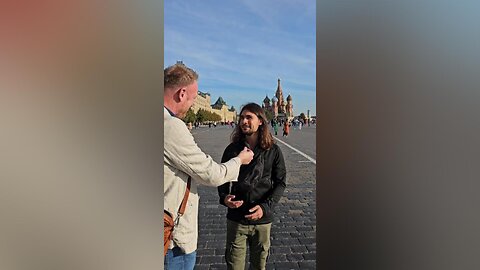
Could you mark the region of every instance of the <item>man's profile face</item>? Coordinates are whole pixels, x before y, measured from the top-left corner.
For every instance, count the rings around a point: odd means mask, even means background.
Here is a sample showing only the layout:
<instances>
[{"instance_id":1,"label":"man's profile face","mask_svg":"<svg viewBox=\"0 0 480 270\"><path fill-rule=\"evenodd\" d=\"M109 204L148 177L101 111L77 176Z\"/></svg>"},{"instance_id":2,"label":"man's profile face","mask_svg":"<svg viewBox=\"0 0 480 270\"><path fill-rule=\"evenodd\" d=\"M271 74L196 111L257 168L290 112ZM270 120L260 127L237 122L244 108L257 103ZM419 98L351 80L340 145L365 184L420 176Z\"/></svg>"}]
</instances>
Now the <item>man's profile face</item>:
<instances>
[{"instance_id":1,"label":"man's profile face","mask_svg":"<svg viewBox=\"0 0 480 270\"><path fill-rule=\"evenodd\" d=\"M259 128L263 123L257 116L257 115L253 113L246 110L245 110L241 113L240 118L240 127L242 131L243 134L247 135L251 135L257 132Z\"/></svg>"},{"instance_id":2,"label":"man's profile face","mask_svg":"<svg viewBox=\"0 0 480 270\"><path fill-rule=\"evenodd\" d=\"M187 112L193 104L198 94L198 84L195 80L195 82L185 87L186 91L185 92L185 98L182 102L182 108L181 112L178 113L178 116L181 118L185 117Z\"/></svg>"}]
</instances>

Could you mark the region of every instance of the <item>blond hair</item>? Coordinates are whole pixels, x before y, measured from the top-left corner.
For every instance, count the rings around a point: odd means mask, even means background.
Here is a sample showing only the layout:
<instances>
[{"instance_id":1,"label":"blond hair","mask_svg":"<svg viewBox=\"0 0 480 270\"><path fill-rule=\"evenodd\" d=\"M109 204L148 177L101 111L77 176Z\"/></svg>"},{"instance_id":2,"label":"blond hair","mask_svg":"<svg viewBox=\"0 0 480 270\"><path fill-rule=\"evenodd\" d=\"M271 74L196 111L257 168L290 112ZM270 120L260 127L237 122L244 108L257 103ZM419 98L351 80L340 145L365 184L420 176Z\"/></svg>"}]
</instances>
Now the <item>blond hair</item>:
<instances>
[{"instance_id":1,"label":"blond hair","mask_svg":"<svg viewBox=\"0 0 480 270\"><path fill-rule=\"evenodd\" d=\"M166 68L164 71L164 88L167 89L187 86L193 83L198 80L198 74L192 69L188 67L182 63L178 63Z\"/></svg>"}]
</instances>

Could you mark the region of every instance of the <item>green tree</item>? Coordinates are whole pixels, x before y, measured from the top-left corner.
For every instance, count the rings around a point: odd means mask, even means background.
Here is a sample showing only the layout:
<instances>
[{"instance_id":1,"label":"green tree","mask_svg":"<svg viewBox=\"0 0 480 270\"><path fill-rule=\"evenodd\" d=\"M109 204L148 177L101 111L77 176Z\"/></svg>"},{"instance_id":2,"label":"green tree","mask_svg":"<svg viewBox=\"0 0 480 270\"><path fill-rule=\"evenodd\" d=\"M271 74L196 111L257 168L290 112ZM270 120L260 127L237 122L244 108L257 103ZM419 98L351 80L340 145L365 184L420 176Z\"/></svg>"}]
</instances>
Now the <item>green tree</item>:
<instances>
[{"instance_id":1,"label":"green tree","mask_svg":"<svg viewBox=\"0 0 480 270\"><path fill-rule=\"evenodd\" d=\"M222 119L222 117L216 113L212 113L212 121L221 121Z\"/></svg>"},{"instance_id":2,"label":"green tree","mask_svg":"<svg viewBox=\"0 0 480 270\"><path fill-rule=\"evenodd\" d=\"M197 112L196 116L196 120L201 123L208 121L221 121L222 119L222 117L216 113L211 112L203 109L199 109Z\"/></svg>"},{"instance_id":3,"label":"green tree","mask_svg":"<svg viewBox=\"0 0 480 270\"><path fill-rule=\"evenodd\" d=\"M301 119L302 119L304 122L307 118L304 113L301 113L299 117Z\"/></svg>"},{"instance_id":4,"label":"green tree","mask_svg":"<svg viewBox=\"0 0 480 270\"><path fill-rule=\"evenodd\" d=\"M197 112L196 116L196 120L201 123L205 122L206 120L207 122L207 111L203 110L204 109L199 109Z\"/></svg>"},{"instance_id":5,"label":"green tree","mask_svg":"<svg viewBox=\"0 0 480 270\"><path fill-rule=\"evenodd\" d=\"M183 120L186 123L194 123L196 119L196 116L192 109L191 108L187 111L186 115Z\"/></svg>"},{"instance_id":6,"label":"green tree","mask_svg":"<svg viewBox=\"0 0 480 270\"><path fill-rule=\"evenodd\" d=\"M210 111L206 111L204 112L205 118L205 120L208 121L212 121L212 113Z\"/></svg>"}]
</instances>

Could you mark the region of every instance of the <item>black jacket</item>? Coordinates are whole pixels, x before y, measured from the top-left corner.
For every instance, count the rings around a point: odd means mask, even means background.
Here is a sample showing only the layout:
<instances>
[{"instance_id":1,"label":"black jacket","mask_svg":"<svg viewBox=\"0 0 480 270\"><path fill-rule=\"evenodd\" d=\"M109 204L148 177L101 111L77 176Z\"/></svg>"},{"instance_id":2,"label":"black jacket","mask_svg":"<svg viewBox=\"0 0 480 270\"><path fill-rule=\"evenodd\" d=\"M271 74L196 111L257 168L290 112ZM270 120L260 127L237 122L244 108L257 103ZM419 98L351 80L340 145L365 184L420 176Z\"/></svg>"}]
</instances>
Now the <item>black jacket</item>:
<instances>
[{"instance_id":1,"label":"black jacket","mask_svg":"<svg viewBox=\"0 0 480 270\"><path fill-rule=\"evenodd\" d=\"M232 187L231 194L236 196L234 200L242 200L244 201L241 207L234 209L228 208L227 218L231 220L245 225L254 224L265 224L273 222L273 209L275 204L279 201L282 196L286 186L286 170L283 156L281 151L277 144L273 144L269 150L262 150L258 144L254 151L254 158L250 164L241 166L239 176L238 182L233 182ZM225 162L232 158L237 156L243 149L246 144L239 142L237 143L232 143L226 148L222 157L222 162ZM260 205L263 211L263 218L253 221L248 220L243 216L251 214L248 210L256 205ZM230 182L218 187L218 191L220 203L226 206L224 202L225 197L229 194Z\"/></svg>"}]
</instances>

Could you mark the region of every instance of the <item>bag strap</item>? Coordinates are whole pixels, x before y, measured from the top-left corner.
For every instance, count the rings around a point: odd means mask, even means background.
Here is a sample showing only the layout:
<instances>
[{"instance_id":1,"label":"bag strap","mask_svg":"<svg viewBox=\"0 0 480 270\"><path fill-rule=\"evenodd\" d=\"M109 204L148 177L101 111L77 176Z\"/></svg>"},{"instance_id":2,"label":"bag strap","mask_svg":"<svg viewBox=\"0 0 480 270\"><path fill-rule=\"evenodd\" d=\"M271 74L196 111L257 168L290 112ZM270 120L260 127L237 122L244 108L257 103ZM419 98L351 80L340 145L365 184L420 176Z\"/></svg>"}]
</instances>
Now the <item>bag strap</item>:
<instances>
[{"instance_id":1,"label":"bag strap","mask_svg":"<svg viewBox=\"0 0 480 270\"><path fill-rule=\"evenodd\" d=\"M191 176L189 176L186 189L183 200L178 212L179 215L183 215L185 211L187 201L189 196L191 184Z\"/></svg>"},{"instance_id":2,"label":"bag strap","mask_svg":"<svg viewBox=\"0 0 480 270\"><path fill-rule=\"evenodd\" d=\"M186 206L190 191L191 183L191 176L189 176L185 193L181 204L178 211L177 216L174 222L174 227L176 227L179 221L179 218L184 214Z\"/></svg>"}]
</instances>

